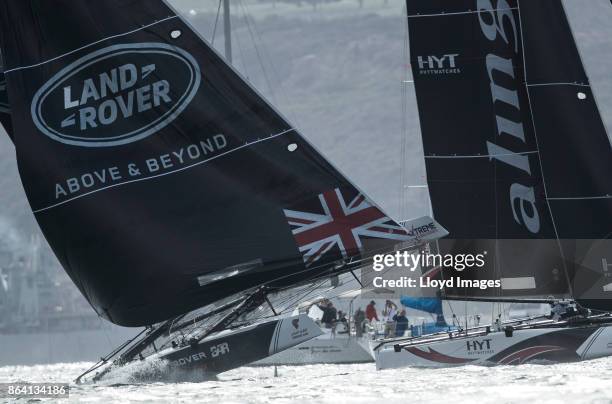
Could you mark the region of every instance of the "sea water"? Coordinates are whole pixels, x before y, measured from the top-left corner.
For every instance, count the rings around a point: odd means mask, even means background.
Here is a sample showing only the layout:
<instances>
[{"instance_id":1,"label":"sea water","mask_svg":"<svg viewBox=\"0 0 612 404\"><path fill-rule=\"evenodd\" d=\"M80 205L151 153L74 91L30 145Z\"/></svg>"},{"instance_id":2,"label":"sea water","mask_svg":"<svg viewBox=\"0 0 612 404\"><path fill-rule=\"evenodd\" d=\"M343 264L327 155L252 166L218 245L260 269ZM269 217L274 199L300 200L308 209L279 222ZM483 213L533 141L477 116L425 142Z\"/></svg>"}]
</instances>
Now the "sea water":
<instances>
[{"instance_id":1,"label":"sea water","mask_svg":"<svg viewBox=\"0 0 612 404\"><path fill-rule=\"evenodd\" d=\"M372 403L503 403L517 402L526 403L612 403L612 357L598 360L568 364L541 364L491 367L471 366L443 369L421 369L411 368L377 371L374 364L286 366L278 367L276 377L274 367L244 367L221 374L215 380L197 383L134 383L130 373L133 369L116 375L103 383L76 385L73 381L90 363L0 367L0 382L47 382L70 383L70 398L48 401L62 403L206 403Z\"/></svg>"}]
</instances>

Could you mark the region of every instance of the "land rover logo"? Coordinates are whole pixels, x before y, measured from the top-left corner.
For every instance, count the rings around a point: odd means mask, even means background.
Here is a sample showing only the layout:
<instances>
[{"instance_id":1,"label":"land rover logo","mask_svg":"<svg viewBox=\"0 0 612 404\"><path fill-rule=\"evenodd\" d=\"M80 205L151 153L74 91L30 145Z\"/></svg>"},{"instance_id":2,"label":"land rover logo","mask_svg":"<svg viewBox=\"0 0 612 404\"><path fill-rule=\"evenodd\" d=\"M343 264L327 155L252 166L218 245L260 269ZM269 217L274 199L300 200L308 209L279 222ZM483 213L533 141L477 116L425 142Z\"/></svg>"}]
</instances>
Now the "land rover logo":
<instances>
[{"instance_id":1,"label":"land rover logo","mask_svg":"<svg viewBox=\"0 0 612 404\"><path fill-rule=\"evenodd\" d=\"M115 45L98 50L79 59L62 69L37 91L32 101L31 112L34 123L41 132L52 139L70 145L89 147L105 147L123 145L146 138L159 131L170 123L186 108L197 92L201 79L199 66L194 58L182 49L161 43L138 43Z\"/></svg>"}]
</instances>

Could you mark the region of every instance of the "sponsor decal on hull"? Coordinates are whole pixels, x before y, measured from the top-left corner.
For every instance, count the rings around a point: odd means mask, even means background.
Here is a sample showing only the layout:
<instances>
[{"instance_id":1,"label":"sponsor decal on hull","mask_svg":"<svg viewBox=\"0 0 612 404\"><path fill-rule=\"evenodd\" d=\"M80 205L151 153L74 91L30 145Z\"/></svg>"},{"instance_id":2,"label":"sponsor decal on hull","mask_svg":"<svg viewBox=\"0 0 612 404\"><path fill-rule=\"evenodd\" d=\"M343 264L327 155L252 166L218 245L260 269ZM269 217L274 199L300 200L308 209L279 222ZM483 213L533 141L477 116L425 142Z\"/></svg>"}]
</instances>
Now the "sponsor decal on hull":
<instances>
[{"instance_id":1,"label":"sponsor decal on hull","mask_svg":"<svg viewBox=\"0 0 612 404\"><path fill-rule=\"evenodd\" d=\"M443 354L427 346L428 351L423 350L419 348L413 347L406 347L405 350L410 353L421 358L434 362L445 364L464 364L472 362L477 359L470 359L455 357Z\"/></svg>"},{"instance_id":2,"label":"sponsor decal on hull","mask_svg":"<svg viewBox=\"0 0 612 404\"><path fill-rule=\"evenodd\" d=\"M468 355L475 355L494 354L495 352L491 346L492 339L488 339L478 340L470 340L466 341L466 349Z\"/></svg>"},{"instance_id":3,"label":"sponsor decal on hull","mask_svg":"<svg viewBox=\"0 0 612 404\"><path fill-rule=\"evenodd\" d=\"M531 360L542 354L549 352L562 351L566 349L560 346L546 345L540 346L534 346L521 349L510 354L504 357L497 362L498 364L511 365L515 365L522 364Z\"/></svg>"}]
</instances>

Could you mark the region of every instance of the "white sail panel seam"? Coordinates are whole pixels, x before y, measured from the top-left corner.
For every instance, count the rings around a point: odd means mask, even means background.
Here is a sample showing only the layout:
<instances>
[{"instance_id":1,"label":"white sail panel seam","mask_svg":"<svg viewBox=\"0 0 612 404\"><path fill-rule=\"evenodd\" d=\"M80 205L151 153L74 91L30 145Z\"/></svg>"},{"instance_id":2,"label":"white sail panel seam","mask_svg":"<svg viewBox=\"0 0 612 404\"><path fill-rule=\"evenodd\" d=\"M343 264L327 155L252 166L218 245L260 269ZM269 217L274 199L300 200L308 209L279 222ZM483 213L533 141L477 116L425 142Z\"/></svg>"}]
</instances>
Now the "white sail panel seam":
<instances>
[{"instance_id":1,"label":"white sail panel seam","mask_svg":"<svg viewBox=\"0 0 612 404\"><path fill-rule=\"evenodd\" d=\"M408 18L430 17L443 16L451 16L458 15L475 14L480 12L477 10L469 10L467 11L459 12L445 13L423 14L409 15ZM513 8L512 7L510 8L500 9L496 9L499 11L518 10L518 6Z\"/></svg>"},{"instance_id":2,"label":"white sail panel seam","mask_svg":"<svg viewBox=\"0 0 612 404\"><path fill-rule=\"evenodd\" d=\"M40 66L62 58L85 49L92 46L108 40L113 39L131 34L137 32L178 17L177 15L173 15L146 25L140 27L130 31L106 37L78 48L65 53L44 61L35 64L17 67L4 71L5 74L11 73L16 71L28 69Z\"/></svg>"},{"instance_id":3,"label":"white sail panel seam","mask_svg":"<svg viewBox=\"0 0 612 404\"><path fill-rule=\"evenodd\" d=\"M295 129L291 128L279 133L271 135L265 138L261 138L251 142L249 142L217 155L190 165L174 170L148 177L135 179L107 186L76 196L55 204L42 208L33 211L33 213L38 213L43 212L89 195L112 188L138 182L150 180L184 171L211 161L224 156L262 142L267 141L294 131Z\"/></svg>"},{"instance_id":4,"label":"white sail panel seam","mask_svg":"<svg viewBox=\"0 0 612 404\"><path fill-rule=\"evenodd\" d=\"M612 199L612 195L604 195L600 196L595 196L575 197L550 197L546 199L548 200L586 200L607 199Z\"/></svg>"},{"instance_id":5,"label":"white sail panel seam","mask_svg":"<svg viewBox=\"0 0 612 404\"><path fill-rule=\"evenodd\" d=\"M577 83L563 82L559 82L555 83L535 83L531 84L529 83L525 83L527 87L533 87L552 86L572 86L587 87L591 87L590 84Z\"/></svg>"},{"instance_id":6,"label":"white sail panel seam","mask_svg":"<svg viewBox=\"0 0 612 404\"><path fill-rule=\"evenodd\" d=\"M426 155L425 158L428 159L452 159L457 158L461 159L472 158L494 158L506 156L526 155L531 154L537 154L539 151L526 151L528 152L507 153L499 154L465 155Z\"/></svg>"}]
</instances>

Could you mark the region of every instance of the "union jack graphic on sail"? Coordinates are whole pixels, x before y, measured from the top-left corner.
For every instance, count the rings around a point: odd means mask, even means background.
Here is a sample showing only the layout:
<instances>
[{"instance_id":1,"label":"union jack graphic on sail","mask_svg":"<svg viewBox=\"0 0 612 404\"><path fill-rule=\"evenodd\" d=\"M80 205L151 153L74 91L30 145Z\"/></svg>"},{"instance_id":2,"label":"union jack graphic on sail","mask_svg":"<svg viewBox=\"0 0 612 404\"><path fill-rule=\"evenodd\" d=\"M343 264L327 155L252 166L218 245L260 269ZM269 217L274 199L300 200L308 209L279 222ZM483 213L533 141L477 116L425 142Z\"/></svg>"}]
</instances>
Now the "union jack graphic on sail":
<instances>
[{"instance_id":1,"label":"union jack graphic on sail","mask_svg":"<svg viewBox=\"0 0 612 404\"><path fill-rule=\"evenodd\" d=\"M299 249L307 266L314 263L335 246L339 247L344 258L359 255L363 250L362 237L403 241L412 239L405 229L388 217L366 199L364 195L359 194L347 203L340 190L337 188L318 195L323 213L317 213L285 209L284 211Z\"/></svg>"}]
</instances>

